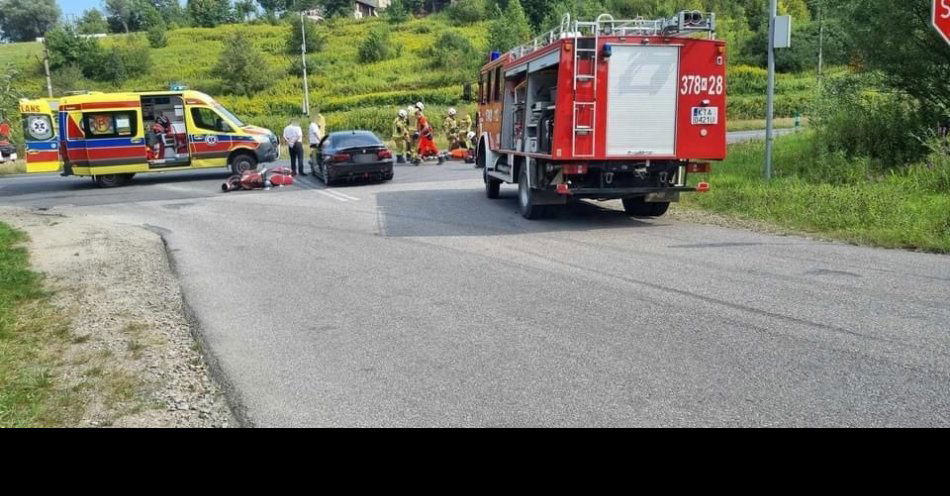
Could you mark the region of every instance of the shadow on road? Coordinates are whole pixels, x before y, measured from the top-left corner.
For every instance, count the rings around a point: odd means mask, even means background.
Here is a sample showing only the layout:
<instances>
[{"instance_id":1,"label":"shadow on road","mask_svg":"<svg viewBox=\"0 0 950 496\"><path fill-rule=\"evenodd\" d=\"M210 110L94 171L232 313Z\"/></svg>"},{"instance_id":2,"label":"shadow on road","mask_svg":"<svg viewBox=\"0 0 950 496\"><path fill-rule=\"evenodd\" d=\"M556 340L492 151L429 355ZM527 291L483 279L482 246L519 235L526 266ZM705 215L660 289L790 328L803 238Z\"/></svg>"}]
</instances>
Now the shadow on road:
<instances>
[{"instance_id":1,"label":"shadow on road","mask_svg":"<svg viewBox=\"0 0 950 496\"><path fill-rule=\"evenodd\" d=\"M603 207L595 203L581 202L555 209L555 215L542 220L530 221L522 218L519 213L515 191L503 191L500 200L488 200L482 189L445 189L447 190L384 191L377 194L377 201L380 229L383 235L391 237L480 236L511 235L534 233L585 231L611 229L649 228L658 225L656 221L643 221L631 218L622 211Z\"/></svg>"},{"instance_id":2,"label":"shadow on road","mask_svg":"<svg viewBox=\"0 0 950 496\"><path fill-rule=\"evenodd\" d=\"M7 185L0 190L0 197L12 197L30 195L39 195L51 193L65 193L74 194L87 192L112 193L118 194L133 192L138 188L183 183L191 183L203 181L219 181L224 182L231 174L223 169L218 170L159 173L137 175L130 184L118 188L106 189L100 188L95 185L91 178L74 176L70 177L61 177L57 175L19 176L9 179L9 183L0 183ZM208 194L220 193L220 188L208 187Z\"/></svg>"}]
</instances>

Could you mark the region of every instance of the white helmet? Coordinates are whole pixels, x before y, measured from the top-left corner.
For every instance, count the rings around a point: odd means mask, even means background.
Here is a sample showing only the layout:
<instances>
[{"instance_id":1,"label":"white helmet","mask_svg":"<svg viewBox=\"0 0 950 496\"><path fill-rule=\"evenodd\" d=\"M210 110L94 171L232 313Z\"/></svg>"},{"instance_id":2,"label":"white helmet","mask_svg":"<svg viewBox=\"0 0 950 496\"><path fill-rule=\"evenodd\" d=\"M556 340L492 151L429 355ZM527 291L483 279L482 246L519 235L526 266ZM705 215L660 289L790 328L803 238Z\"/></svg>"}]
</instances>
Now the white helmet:
<instances>
[{"instance_id":1,"label":"white helmet","mask_svg":"<svg viewBox=\"0 0 950 496\"><path fill-rule=\"evenodd\" d=\"M408 114L407 110L403 109L401 109L400 111L399 109L398 116L401 118L407 118L408 116Z\"/></svg>"},{"instance_id":2,"label":"white helmet","mask_svg":"<svg viewBox=\"0 0 950 496\"><path fill-rule=\"evenodd\" d=\"M418 110L422 111L425 109L425 105L421 102L419 102L415 104L415 108Z\"/></svg>"},{"instance_id":3,"label":"white helmet","mask_svg":"<svg viewBox=\"0 0 950 496\"><path fill-rule=\"evenodd\" d=\"M449 108L448 110L448 114L449 116L453 116L457 115L457 113L456 109L452 108Z\"/></svg>"},{"instance_id":4,"label":"white helmet","mask_svg":"<svg viewBox=\"0 0 950 496\"><path fill-rule=\"evenodd\" d=\"M476 137L476 133L474 132L470 132L467 134L467 138L470 140L472 140Z\"/></svg>"}]
</instances>

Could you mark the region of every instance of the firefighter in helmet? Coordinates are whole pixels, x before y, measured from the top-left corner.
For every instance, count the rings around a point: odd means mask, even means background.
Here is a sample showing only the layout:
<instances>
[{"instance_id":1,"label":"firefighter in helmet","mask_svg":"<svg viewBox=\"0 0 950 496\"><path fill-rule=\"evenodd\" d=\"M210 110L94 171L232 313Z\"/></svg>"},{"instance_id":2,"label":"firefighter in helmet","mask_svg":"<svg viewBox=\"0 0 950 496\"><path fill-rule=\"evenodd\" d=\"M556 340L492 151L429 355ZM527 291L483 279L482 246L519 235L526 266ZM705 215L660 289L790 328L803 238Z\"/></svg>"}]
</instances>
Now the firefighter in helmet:
<instances>
[{"instance_id":1,"label":"firefighter in helmet","mask_svg":"<svg viewBox=\"0 0 950 496\"><path fill-rule=\"evenodd\" d=\"M394 145L397 155L397 163L415 162L415 151L413 148L413 141L409 125L409 113L404 109L400 109L394 122L393 131L393 137Z\"/></svg>"},{"instance_id":2,"label":"firefighter in helmet","mask_svg":"<svg viewBox=\"0 0 950 496\"><path fill-rule=\"evenodd\" d=\"M443 132L445 135L448 143L450 151L460 148L460 133L458 120L456 120L457 112L455 108L448 108L447 115L443 122Z\"/></svg>"},{"instance_id":3,"label":"firefighter in helmet","mask_svg":"<svg viewBox=\"0 0 950 496\"><path fill-rule=\"evenodd\" d=\"M473 126L473 121L471 116L467 112L462 118L459 122L460 128L461 133L465 135L474 131Z\"/></svg>"},{"instance_id":4,"label":"firefighter in helmet","mask_svg":"<svg viewBox=\"0 0 950 496\"><path fill-rule=\"evenodd\" d=\"M435 136L434 131L424 114L424 106L421 102L416 105L416 111L418 142L418 155L416 162L433 157L437 158L440 165L444 163L444 159L440 153L434 141Z\"/></svg>"}]
</instances>

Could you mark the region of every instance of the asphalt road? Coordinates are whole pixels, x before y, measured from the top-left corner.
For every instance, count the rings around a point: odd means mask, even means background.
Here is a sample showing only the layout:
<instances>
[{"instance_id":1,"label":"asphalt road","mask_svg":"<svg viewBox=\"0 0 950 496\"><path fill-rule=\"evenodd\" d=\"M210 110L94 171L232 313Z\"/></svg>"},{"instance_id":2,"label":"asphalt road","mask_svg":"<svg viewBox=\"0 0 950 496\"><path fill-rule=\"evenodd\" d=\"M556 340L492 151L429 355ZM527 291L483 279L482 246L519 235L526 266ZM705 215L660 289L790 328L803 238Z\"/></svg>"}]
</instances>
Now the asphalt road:
<instances>
[{"instance_id":1,"label":"asphalt road","mask_svg":"<svg viewBox=\"0 0 950 496\"><path fill-rule=\"evenodd\" d=\"M224 172L139 177L131 187L99 191L88 180L47 176L0 179L0 204L112 217L118 222L145 225L165 235L204 338L221 366L244 421L256 426L948 426L950 415L950 257L874 249L663 220L639 221L625 217L616 203L578 205L553 219L530 222L518 216L514 187L503 187L500 200L485 199L478 171L459 163L442 167L398 168L395 182L325 189L316 179L306 178L297 186L264 192L219 193Z\"/></svg>"}]
</instances>

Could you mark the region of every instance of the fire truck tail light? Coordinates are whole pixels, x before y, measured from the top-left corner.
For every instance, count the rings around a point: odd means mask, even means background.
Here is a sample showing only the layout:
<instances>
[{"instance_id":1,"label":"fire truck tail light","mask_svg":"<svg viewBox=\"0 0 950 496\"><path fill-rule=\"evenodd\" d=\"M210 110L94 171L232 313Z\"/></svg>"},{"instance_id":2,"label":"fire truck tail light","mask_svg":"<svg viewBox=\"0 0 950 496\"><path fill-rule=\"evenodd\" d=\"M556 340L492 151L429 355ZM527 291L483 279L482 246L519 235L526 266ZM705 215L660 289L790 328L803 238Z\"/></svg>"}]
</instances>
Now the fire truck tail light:
<instances>
[{"instance_id":1,"label":"fire truck tail light","mask_svg":"<svg viewBox=\"0 0 950 496\"><path fill-rule=\"evenodd\" d=\"M570 193L570 188L568 184L558 184L557 187L557 193L560 195L569 195Z\"/></svg>"},{"instance_id":2,"label":"fire truck tail light","mask_svg":"<svg viewBox=\"0 0 950 496\"><path fill-rule=\"evenodd\" d=\"M700 193L706 193L710 191L711 187L709 183L705 182L701 182L697 187L697 191Z\"/></svg>"},{"instance_id":3,"label":"fire truck tail light","mask_svg":"<svg viewBox=\"0 0 950 496\"><path fill-rule=\"evenodd\" d=\"M563 175L583 175L588 173L588 165L563 165Z\"/></svg>"},{"instance_id":4,"label":"fire truck tail light","mask_svg":"<svg viewBox=\"0 0 950 496\"><path fill-rule=\"evenodd\" d=\"M689 163L687 166L687 172L693 174L707 173L711 173L712 168L710 163Z\"/></svg>"}]
</instances>

